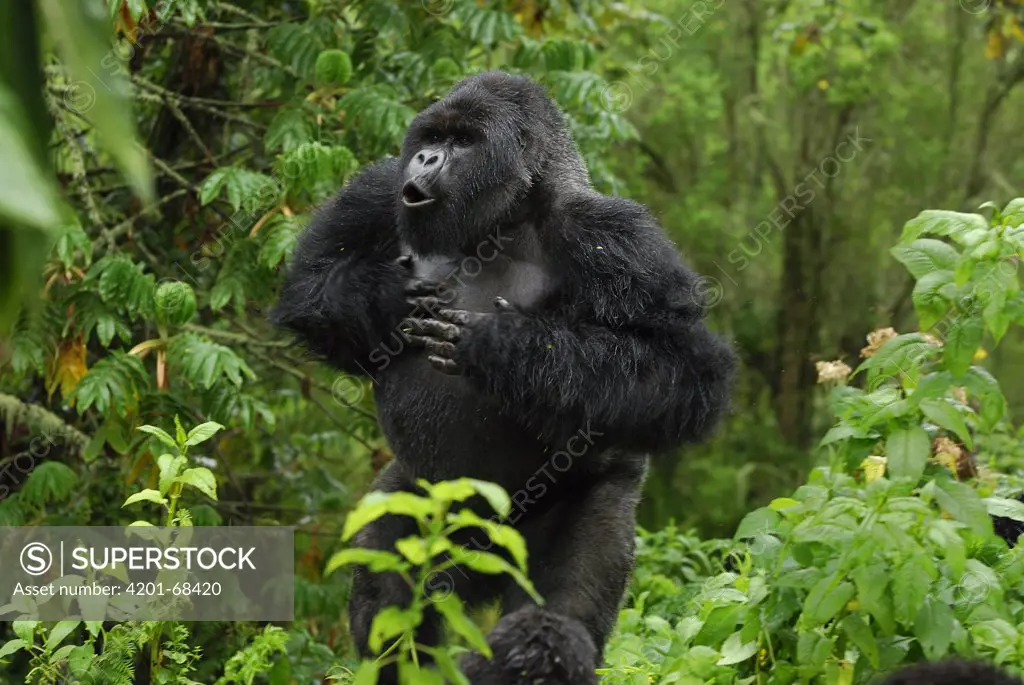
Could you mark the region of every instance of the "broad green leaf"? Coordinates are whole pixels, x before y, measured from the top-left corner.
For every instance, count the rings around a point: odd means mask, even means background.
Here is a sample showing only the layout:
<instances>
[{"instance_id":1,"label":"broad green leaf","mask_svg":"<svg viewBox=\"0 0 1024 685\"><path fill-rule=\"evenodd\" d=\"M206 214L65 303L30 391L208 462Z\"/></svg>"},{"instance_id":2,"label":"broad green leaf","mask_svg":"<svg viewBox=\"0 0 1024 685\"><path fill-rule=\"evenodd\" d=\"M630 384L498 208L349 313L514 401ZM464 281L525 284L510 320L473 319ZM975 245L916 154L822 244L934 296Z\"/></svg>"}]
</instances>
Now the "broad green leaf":
<instances>
[{"instance_id":1,"label":"broad green leaf","mask_svg":"<svg viewBox=\"0 0 1024 685\"><path fill-rule=\"evenodd\" d=\"M475 650L488 658L492 657L492 652L484 634L480 629L466 614L462 603L454 593L450 592L445 594L435 593L431 598L433 605L444 618L451 629L465 640Z\"/></svg>"},{"instance_id":2,"label":"broad green leaf","mask_svg":"<svg viewBox=\"0 0 1024 685\"><path fill-rule=\"evenodd\" d=\"M490 575L507 574L511 576L521 588L527 592L536 603L543 604L543 598L537 593L528 577L504 559L492 553L459 547L453 547L450 553L451 558L458 564L479 572Z\"/></svg>"},{"instance_id":3,"label":"broad green leaf","mask_svg":"<svg viewBox=\"0 0 1024 685\"><path fill-rule=\"evenodd\" d=\"M803 604L803 611L801 617L801 625L812 627L822 625L829 621L840 612L845 605L856 593L853 583L845 581L837 582L837 576L833 575L820 579L810 591Z\"/></svg>"},{"instance_id":4,"label":"broad green leaf","mask_svg":"<svg viewBox=\"0 0 1024 685\"><path fill-rule=\"evenodd\" d=\"M921 410L929 421L957 435L969 449L973 449L973 440L963 416L956 407L943 399L927 399L920 403Z\"/></svg>"},{"instance_id":5,"label":"broad green leaf","mask_svg":"<svg viewBox=\"0 0 1024 685\"><path fill-rule=\"evenodd\" d=\"M767 507L762 507L747 514L741 521L734 536L735 540L755 537L762 534L773 532L776 530L781 520L781 516L775 511Z\"/></svg>"},{"instance_id":6,"label":"broad green leaf","mask_svg":"<svg viewBox=\"0 0 1024 685\"><path fill-rule=\"evenodd\" d=\"M945 511L961 522L967 523L977 535L988 536L993 535L993 525L988 513L986 504L974 489L967 484L947 479L939 479L935 481L934 495L936 503Z\"/></svg>"},{"instance_id":7,"label":"broad green leaf","mask_svg":"<svg viewBox=\"0 0 1024 685\"><path fill-rule=\"evenodd\" d=\"M462 510L457 513L448 515L447 520L453 531L469 527L481 528L493 542L507 549L512 555L515 562L520 569L526 570L527 549L525 541L519 531L510 526L499 524L481 517L469 510Z\"/></svg>"},{"instance_id":8,"label":"broad green leaf","mask_svg":"<svg viewBox=\"0 0 1024 685\"><path fill-rule=\"evenodd\" d=\"M755 640L744 642L740 631L736 631L727 638L720 649L721 656L715 664L719 666L727 666L737 664L747 660L754 656L758 650L758 646Z\"/></svg>"},{"instance_id":9,"label":"broad green leaf","mask_svg":"<svg viewBox=\"0 0 1024 685\"><path fill-rule=\"evenodd\" d=\"M380 667L376 661L362 661L354 675L351 685L376 685L378 681L379 671Z\"/></svg>"},{"instance_id":10,"label":"broad green leaf","mask_svg":"<svg viewBox=\"0 0 1024 685\"><path fill-rule=\"evenodd\" d=\"M840 626L862 655L867 658L872 667L877 669L879 665L879 655L878 644L871 628L860 613L847 615L840 623Z\"/></svg>"},{"instance_id":11,"label":"broad green leaf","mask_svg":"<svg viewBox=\"0 0 1024 685\"><path fill-rule=\"evenodd\" d=\"M921 555L913 555L896 568L892 578L892 590L896 620L905 626L911 626L913 622L930 591L935 575L935 571L929 560Z\"/></svg>"},{"instance_id":12,"label":"broad green leaf","mask_svg":"<svg viewBox=\"0 0 1024 685\"><path fill-rule=\"evenodd\" d=\"M214 475L208 468L202 467L189 468L180 474L175 480L178 482L194 487L213 500L217 500L216 483L216 479Z\"/></svg>"},{"instance_id":13,"label":"broad green leaf","mask_svg":"<svg viewBox=\"0 0 1024 685\"><path fill-rule=\"evenodd\" d=\"M193 446L201 443L209 439L220 430L224 429L223 425L212 421L206 422L195 427L188 432L185 446Z\"/></svg>"},{"instance_id":14,"label":"broad green leaf","mask_svg":"<svg viewBox=\"0 0 1024 685\"><path fill-rule=\"evenodd\" d=\"M172 436L158 427L149 425L141 425L136 430L152 435L171 448L177 450L177 444Z\"/></svg>"},{"instance_id":15,"label":"broad green leaf","mask_svg":"<svg viewBox=\"0 0 1024 685\"><path fill-rule=\"evenodd\" d=\"M149 489L145 489L137 493L133 494L127 498L121 508L132 504L143 501L153 502L162 505L167 505L168 500L164 497L157 490Z\"/></svg>"},{"instance_id":16,"label":"broad green leaf","mask_svg":"<svg viewBox=\"0 0 1024 685\"><path fill-rule=\"evenodd\" d=\"M919 279L931 272L938 271L954 271L961 256L954 247L942 241L931 239L917 239L908 244L899 245L891 249L893 256L905 266L915 278Z\"/></svg>"},{"instance_id":17,"label":"broad green leaf","mask_svg":"<svg viewBox=\"0 0 1024 685\"><path fill-rule=\"evenodd\" d=\"M951 324L947 333L943 353L944 362L948 370L958 377L966 373L972 362L974 355L981 343L984 331L983 321L978 318L961 313Z\"/></svg>"},{"instance_id":18,"label":"broad green leaf","mask_svg":"<svg viewBox=\"0 0 1024 685\"><path fill-rule=\"evenodd\" d=\"M990 225L984 216L977 214L971 214L942 210L925 210L905 225L900 239L900 243L908 243L925 234L956 237L973 230L987 231Z\"/></svg>"},{"instance_id":19,"label":"broad green leaf","mask_svg":"<svg viewBox=\"0 0 1024 685\"><path fill-rule=\"evenodd\" d=\"M376 550L361 548L350 548L335 553L329 560L324 571L325 576L330 574L342 566L355 565L366 565L372 572L399 571L409 570L409 565L394 553L382 550Z\"/></svg>"},{"instance_id":20,"label":"broad green leaf","mask_svg":"<svg viewBox=\"0 0 1024 685\"><path fill-rule=\"evenodd\" d=\"M883 563L875 563L854 568L850 573L857 588L857 598L863 611L869 613L888 635L894 632L896 627L893 616L894 610L891 594L887 591L890 581L891 570Z\"/></svg>"},{"instance_id":21,"label":"broad green leaf","mask_svg":"<svg viewBox=\"0 0 1024 685\"><path fill-rule=\"evenodd\" d=\"M892 477L908 477L916 482L923 475L931 450L931 441L925 430L920 425L911 428L892 431L886 441L887 470Z\"/></svg>"},{"instance_id":22,"label":"broad green leaf","mask_svg":"<svg viewBox=\"0 0 1024 685\"><path fill-rule=\"evenodd\" d=\"M918 315L920 328L924 330L929 329L941 320L945 316L955 292L954 274L950 271L944 270L929 273L918 280L912 292L912 300Z\"/></svg>"},{"instance_id":23,"label":"broad green leaf","mask_svg":"<svg viewBox=\"0 0 1024 685\"><path fill-rule=\"evenodd\" d=\"M17 638L9 641L0 646L0 660L20 650L28 647L29 643L23 639Z\"/></svg>"},{"instance_id":24,"label":"broad green leaf","mask_svg":"<svg viewBox=\"0 0 1024 685\"><path fill-rule=\"evenodd\" d=\"M78 628L81 623L79 620L64 620L57 623L48 634L44 647L45 651L51 651L59 645L64 639Z\"/></svg>"},{"instance_id":25,"label":"broad green leaf","mask_svg":"<svg viewBox=\"0 0 1024 685\"><path fill-rule=\"evenodd\" d=\"M983 501L990 516L998 516L1024 522L1024 503L1016 499L1011 499L999 497L990 497L983 500Z\"/></svg>"},{"instance_id":26,"label":"broad green leaf","mask_svg":"<svg viewBox=\"0 0 1024 685\"><path fill-rule=\"evenodd\" d=\"M403 609L392 605L384 608L374 616L370 629L368 645L372 652L379 653L386 642L413 630L420 624L422 617L420 611L413 608Z\"/></svg>"},{"instance_id":27,"label":"broad green leaf","mask_svg":"<svg viewBox=\"0 0 1024 685\"><path fill-rule=\"evenodd\" d=\"M933 596L925 597L924 602L915 619L914 626L914 632L928 660L936 660L946 655L948 647L951 641L956 620L950 607L944 602Z\"/></svg>"},{"instance_id":28,"label":"broad green leaf","mask_svg":"<svg viewBox=\"0 0 1024 685\"><path fill-rule=\"evenodd\" d=\"M437 513L437 505L429 499L407 492L390 492L374 491L367 494L347 517L342 531L342 541L347 541L361 528L384 515L389 514L407 516L420 520Z\"/></svg>"},{"instance_id":29,"label":"broad green leaf","mask_svg":"<svg viewBox=\"0 0 1024 685\"><path fill-rule=\"evenodd\" d=\"M188 463L186 457L179 455L174 455L166 453L158 457L157 462L159 471L158 484L160 494L166 495L171 485Z\"/></svg>"},{"instance_id":30,"label":"broad green leaf","mask_svg":"<svg viewBox=\"0 0 1024 685\"><path fill-rule=\"evenodd\" d=\"M791 498L784 497L782 498L777 498L771 501L768 506L771 510L779 512L800 505L800 502Z\"/></svg>"}]
</instances>

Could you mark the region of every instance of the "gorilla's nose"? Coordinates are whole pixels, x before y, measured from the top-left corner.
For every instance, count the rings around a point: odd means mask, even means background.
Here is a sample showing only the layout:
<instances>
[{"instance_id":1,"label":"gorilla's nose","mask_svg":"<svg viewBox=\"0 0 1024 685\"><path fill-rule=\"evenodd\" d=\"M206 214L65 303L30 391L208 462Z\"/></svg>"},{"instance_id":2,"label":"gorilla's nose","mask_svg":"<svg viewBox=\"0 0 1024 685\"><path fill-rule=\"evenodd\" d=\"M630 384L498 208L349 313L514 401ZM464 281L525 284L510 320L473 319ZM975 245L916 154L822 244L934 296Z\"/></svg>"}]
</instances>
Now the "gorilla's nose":
<instances>
[{"instance_id":1,"label":"gorilla's nose","mask_svg":"<svg viewBox=\"0 0 1024 685\"><path fill-rule=\"evenodd\" d=\"M445 164L447 157L447 153L443 148L435 149L428 148L417 152L409 163L408 172L410 178L437 173Z\"/></svg>"}]
</instances>

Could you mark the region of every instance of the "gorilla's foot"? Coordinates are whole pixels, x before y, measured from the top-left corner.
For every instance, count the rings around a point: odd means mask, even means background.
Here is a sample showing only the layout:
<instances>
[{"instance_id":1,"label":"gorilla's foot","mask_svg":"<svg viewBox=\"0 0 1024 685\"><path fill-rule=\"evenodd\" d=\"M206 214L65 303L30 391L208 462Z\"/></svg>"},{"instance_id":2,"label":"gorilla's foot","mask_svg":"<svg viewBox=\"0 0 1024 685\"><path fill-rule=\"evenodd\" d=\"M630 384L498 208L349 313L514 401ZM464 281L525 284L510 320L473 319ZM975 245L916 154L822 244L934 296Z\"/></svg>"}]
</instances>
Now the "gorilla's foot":
<instances>
[{"instance_id":1,"label":"gorilla's foot","mask_svg":"<svg viewBox=\"0 0 1024 685\"><path fill-rule=\"evenodd\" d=\"M581 623L573 619L552 613L535 606L527 606L503 617L487 638L494 654L491 661L476 653L464 659L462 666L473 685L597 685L596 668L598 653L593 641Z\"/></svg>"}]
</instances>

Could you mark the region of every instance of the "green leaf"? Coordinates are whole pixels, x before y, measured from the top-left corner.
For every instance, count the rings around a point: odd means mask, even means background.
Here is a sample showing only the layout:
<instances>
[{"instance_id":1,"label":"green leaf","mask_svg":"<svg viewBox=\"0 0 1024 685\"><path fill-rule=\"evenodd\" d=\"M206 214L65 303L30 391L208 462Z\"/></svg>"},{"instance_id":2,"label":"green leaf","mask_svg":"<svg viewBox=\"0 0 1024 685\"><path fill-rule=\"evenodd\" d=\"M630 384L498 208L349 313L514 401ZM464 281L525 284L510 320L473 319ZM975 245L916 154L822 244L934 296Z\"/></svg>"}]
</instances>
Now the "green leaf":
<instances>
[{"instance_id":1,"label":"green leaf","mask_svg":"<svg viewBox=\"0 0 1024 685\"><path fill-rule=\"evenodd\" d=\"M348 82L352 74L352 62L348 54L340 50L332 49L321 52L317 58L315 69L315 82L318 87L329 85L343 85Z\"/></svg>"},{"instance_id":2,"label":"green leaf","mask_svg":"<svg viewBox=\"0 0 1024 685\"><path fill-rule=\"evenodd\" d=\"M446 594L434 593L431 598L433 605L444 618L451 629L465 640L475 650L489 659L493 655L483 632L466 614L462 603L454 593L450 592Z\"/></svg>"},{"instance_id":3,"label":"green leaf","mask_svg":"<svg viewBox=\"0 0 1024 685\"><path fill-rule=\"evenodd\" d=\"M740 663L749 659L755 655L758 650L758 646L755 640L744 642L741 631L736 631L727 638L719 650L721 656L715 664L719 666L728 666Z\"/></svg>"},{"instance_id":4,"label":"green leaf","mask_svg":"<svg viewBox=\"0 0 1024 685\"><path fill-rule=\"evenodd\" d=\"M421 521L437 512L437 505L429 499L410 493L401 491L388 493L380 491L374 491L367 494L347 517L342 531L342 540L347 541L361 528L384 515L389 514L408 516Z\"/></svg>"},{"instance_id":5,"label":"green leaf","mask_svg":"<svg viewBox=\"0 0 1024 685\"><path fill-rule=\"evenodd\" d=\"M800 505L800 502L791 498L783 497L785 498L777 498L771 501L768 505L769 508L774 511L782 511Z\"/></svg>"},{"instance_id":6,"label":"green leaf","mask_svg":"<svg viewBox=\"0 0 1024 685\"><path fill-rule=\"evenodd\" d=\"M213 500L217 500L216 483L216 479L214 475L208 468L202 467L188 468L176 478L175 481L194 487Z\"/></svg>"},{"instance_id":7,"label":"green leaf","mask_svg":"<svg viewBox=\"0 0 1024 685\"><path fill-rule=\"evenodd\" d=\"M509 551L520 570L526 571L527 550L526 543L519 531L510 526L500 524L484 519L468 509L460 511L456 514L449 514L447 520L453 531L467 527L477 527L483 529L493 543L500 545Z\"/></svg>"},{"instance_id":8,"label":"green leaf","mask_svg":"<svg viewBox=\"0 0 1024 685\"><path fill-rule=\"evenodd\" d=\"M453 547L450 551L450 557L456 563L481 573L492 575L503 574L511 575L518 585L528 593L535 602L542 604L543 600L525 574L504 559L492 553L460 547Z\"/></svg>"},{"instance_id":9,"label":"green leaf","mask_svg":"<svg viewBox=\"0 0 1024 685\"><path fill-rule=\"evenodd\" d=\"M847 615L839 624L850 640L856 646L863 656L867 658L872 667L876 669L879 667L879 656L878 643L870 627L860 613Z\"/></svg>"},{"instance_id":10,"label":"green leaf","mask_svg":"<svg viewBox=\"0 0 1024 685\"><path fill-rule=\"evenodd\" d=\"M374 550L363 548L350 548L335 553L329 560L324 571L325 576L330 574L342 566L355 565L363 565L368 567L370 571L376 573L388 571L405 571L411 567L394 553L382 550Z\"/></svg>"},{"instance_id":11,"label":"green leaf","mask_svg":"<svg viewBox=\"0 0 1024 685\"><path fill-rule=\"evenodd\" d=\"M939 479L935 481L934 495L937 504L954 518L968 524L976 534L983 536L991 536L993 532L993 526L985 503L974 489L967 484L947 479Z\"/></svg>"},{"instance_id":12,"label":"green leaf","mask_svg":"<svg viewBox=\"0 0 1024 685\"><path fill-rule=\"evenodd\" d=\"M380 667L376 661L362 661L354 675L351 685L376 685L378 681Z\"/></svg>"},{"instance_id":13,"label":"green leaf","mask_svg":"<svg viewBox=\"0 0 1024 685\"><path fill-rule=\"evenodd\" d=\"M50 42L60 56L62 63L70 73L72 86L80 89L74 105L79 109L87 109L88 119L106 151L144 202L151 202L154 198L151 173L144 149L139 145L134 135L134 110L128 97L128 86L117 73L103 66L111 51L108 41L110 30L100 15L86 10L88 3L63 0L38 0L37 5L45 18Z\"/></svg>"},{"instance_id":14,"label":"green leaf","mask_svg":"<svg viewBox=\"0 0 1024 685\"><path fill-rule=\"evenodd\" d=\"M128 497L122 506L122 508L131 504L143 501L153 502L162 505L167 505L168 500L164 497L157 490L149 489L145 489Z\"/></svg>"},{"instance_id":15,"label":"green leaf","mask_svg":"<svg viewBox=\"0 0 1024 685\"><path fill-rule=\"evenodd\" d=\"M912 300L918 315L920 328L925 331L938 323L946 314L955 291L954 277L953 272L946 270L927 273L918 280L912 292Z\"/></svg>"},{"instance_id":16,"label":"green leaf","mask_svg":"<svg viewBox=\"0 0 1024 685\"><path fill-rule=\"evenodd\" d=\"M762 534L773 532L776 530L781 520L780 515L775 511L767 507L762 507L747 514L741 521L734 536L735 540L755 537Z\"/></svg>"},{"instance_id":17,"label":"green leaf","mask_svg":"<svg viewBox=\"0 0 1024 685\"><path fill-rule=\"evenodd\" d=\"M959 377L966 373L972 362L974 355L981 343L984 331L983 320L962 313L952 323L946 335L943 358L946 366L955 376Z\"/></svg>"},{"instance_id":18,"label":"green leaf","mask_svg":"<svg viewBox=\"0 0 1024 685\"><path fill-rule=\"evenodd\" d=\"M20 492L20 498L24 503L35 506L41 506L48 503L66 501L71 498L79 482L78 474L68 466L58 461L53 460L41 463L32 470Z\"/></svg>"},{"instance_id":19,"label":"green leaf","mask_svg":"<svg viewBox=\"0 0 1024 685\"><path fill-rule=\"evenodd\" d=\"M971 214L941 210L925 210L905 225L900 239L900 243L909 243L924 234L956 237L975 230L989 231L989 224L984 216L977 214Z\"/></svg>"},{"instance_id":20,"label":"green leaf","mask_svg":"<svg viewBox=\"0 0 1024 685\"><path fill-rule=\"evenodd\" d=\"M18 638L9 641L0 646L0 660L20 650L28 647L29 643L22 639Z\"/></svg>"},{"instance_id":21,"label":"green leaf","mask_svg":"<svg viewBox=\"0 0 1024 685\"><path fill-rule=\"evenodd\" d=\"M854 584L846 581L838 582L835 574L821 579L812 588L804 602L801 618L801 625L812 627L822 625L829 621L841 611L846 604L856 593Z\"/></svg>"},{"instance_id":22,"label":"green leaf","mask_svg":"<svg viewBox=\"0 0 1024 685\"><path fill-rule=\"evenodd\" d=\"M415 629L421 623L422 615L418 609L413 608L403 609L393 605L386 607L377 613L371 624L368 642L368 646L373 653L380 653L385 642Z\"/></svg>"},{"instance_id":23,"label":"green leaf","mask_svg":"<svg viewBox=\"0 0 1024 685\"><path fill-rule=\"evenodd\" d=\"M65 639L69 635L77 629L82 622L78 620L64 620L57 623L50 632L46 640L44 647L45 651L51 651Z\"/></svg>"},{"instance_id":24,"label":"green leaf","mask_svg":"<svg viewBox=\"0 0 1024 685\"><path fill-rule=\"evenodd\" d=\"M147 425L141 425L136 430L152 435L171 448L177 450L178 446L174 438L165 431L155 426Z\"/></svg>"},{"instance_id":25,"label":"green leaf","mask_svg":"<svg viewBox=\"0 0 1024 685\"><path fill-rule=\"evenodd\" d=\"M203 423L195 427L188 432L186 440L184 444L187 446L193 446L201 443L209 439L220 430L224 429L224 425L212 421Z\"/></svg>"},{"instance_id":26,"label":"green leaf","mask_svg":"<svg viewBox=\"0 0 1024 685\"><path fill-rule=\"evenodd\" d=\"M179 455L174 455L166 453L158 457L157 462L159 471L158 486L160 494L166 495L171 485L188 463L186 457Z\"/></svg>"},{"instance_id":27,"label":"green leaf","mask_svg":"<svg viewBox=\"0 0 1024 685\"><path fill-rule=\"evenodd\" d=\"M891 252L898 261L906 266L914 278L920 279L932 271L954 271L961 256L956 249L944 242L932 239L917 239L908 244L900 245L892 248Z\"/></svg>"},{"instance_id":28,"label":"green leaf","mask_svg":"<svg viewBox=\"0 0 1024 685\"><path fill-rule=\"evenodd\" d=\"M925 430L919 426L893 431L887 439L885 451L888 460L887 465L888 472L894 477L908 477L916 482L924 473L931 450L931 441Z\"/></svg>"},{"instance_id":29,"label":"green leaf","mask_svg":"<svg viewBox=\"0 0 1024 685\"><path fill-rule=\"evenodd\" d=\"M983 500L989 515L1013 519L1017 521L1024 522L1024 503L1018 500L998 497L990 497Z\"/></svg>"},{"instance_id":30,"label":"green leaf","mask_svg":"<svg viewBox=\"0 0 1024 685\"><path fill-rule=\"evenodd\" d=\"M963 416L953 405L943 399L927 399L920 403L921 410L929 421L957 435L969 449L973 449L973 440Z\"/></svg>"},{"instance_id":31,"label":"green leaf","mask_svg":"<svg viewBox=\"0 0 1024 685\"><path fill-rule=\"evenodd\" d=\"M924 603L917 614L914 624L914 632L928 660L936 660L946 655L948 646L951 642L956 621L953 612L947 604L934 596L925 597Z\"/></svg>"},{"instance_id":32,"label":"green leaf","mask_svg":"<svg viewBox=\"0 0 1024 685\"><path fill-rule=\"evenodd\" d=\"M934 570L927 559L918 554L909 558L896 569L892 577L895 618L902 624L906 626L911 625L929 593L934 577Z\"/></svg>"},{"instance_id":33,"label":"green leaf","mask_svg":"<svg viewBox=\"0 0 1024 685\"><path fill-rule=\"evenodd\" d=\"M34 642L33 637L36 630L40 626L40 621L14 621L12 624L12 628L16 636L31 645Z\"/></svg>"}]
</instances>

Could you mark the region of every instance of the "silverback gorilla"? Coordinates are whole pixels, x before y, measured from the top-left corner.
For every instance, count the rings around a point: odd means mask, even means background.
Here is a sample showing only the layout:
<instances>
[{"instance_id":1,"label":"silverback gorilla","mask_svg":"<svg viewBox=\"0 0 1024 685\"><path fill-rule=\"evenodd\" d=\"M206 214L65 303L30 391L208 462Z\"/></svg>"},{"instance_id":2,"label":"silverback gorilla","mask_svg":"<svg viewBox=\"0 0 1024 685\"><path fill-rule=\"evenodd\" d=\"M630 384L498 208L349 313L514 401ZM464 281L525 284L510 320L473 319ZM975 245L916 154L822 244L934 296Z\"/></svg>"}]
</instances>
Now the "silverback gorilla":
<instances>
[{"instance_id":1,"label":"silverback gorilla","mask_svg":"<svg viewBox=\"0 0 1024 685\"><path fill-rule=\"evenodd\" d=\"M470 605L499 600L504 614L489 637L494 660L469 657L462 665L473 683L592 683L633 564L635 512L649 454L706 437L725 407L734 358L730 348L704 327L700 279L681 263L673 247L644 206L595 192L563 115L541 87L524 77L488 72L468 78L413 120L400 157L371 165L322 208L300 240L272 319L297 333L306 345L338 368L372 378L382 428L396 456L375 482L375 489L415 491L418 477L433 481L467 476L497 482L514 495L513 524L527 539L531 578L546 602L539 608L506 577L451 572L456 592ZM408 603L409 589L395 574L374 574L362 567L356 570L349 611L353 636L365 655L371 621L383 606ZM391 550L395 541L416 531L411 519L389 516L361 530L357 545ZM439 618L427 618L416 641L427 645L441 639Z\"/></svg>"}]
</instances>

